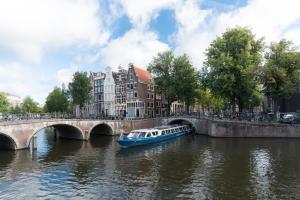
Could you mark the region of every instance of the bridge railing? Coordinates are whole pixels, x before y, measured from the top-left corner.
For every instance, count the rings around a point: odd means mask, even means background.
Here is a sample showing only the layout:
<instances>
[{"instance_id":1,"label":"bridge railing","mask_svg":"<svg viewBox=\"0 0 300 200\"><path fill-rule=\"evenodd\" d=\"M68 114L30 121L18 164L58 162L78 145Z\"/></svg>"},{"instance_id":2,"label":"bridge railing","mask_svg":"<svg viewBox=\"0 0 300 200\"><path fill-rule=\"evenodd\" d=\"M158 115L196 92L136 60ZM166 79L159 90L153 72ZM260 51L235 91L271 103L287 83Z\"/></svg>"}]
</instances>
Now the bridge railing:
<instances>
[{"instance_id":1,"label":"bridge railing","mask_svg":"<svg viewBox=\"0 0 300 200\"><path fill-rule=\"evenodd\" d=\"M275 113L253 112L242 112L238 113L220 112L197 112L187 113L181 112L183 113L178 113L169 115L168 117L183 117L190 118L203 118L220 120L233 121L243 121L258 122L271 123L278 122L296 124L300 124L300 113L282 113L284 112L279 113ZM291 115L293 116L289 118L283 117L287 115Z\"/></svg>"},{"instance_id":2,"label":"bridge railing","mask_svg":"<svg viewBox=\"0 0 300 200\"><path fill-rule=\"evenodd\" d=\"M291 122L296 123L300 123L300 114L295 114L295 121L284 121L282 117L288 113L281 113L273 114L275 113L252 112L233 113L219 112L192 112L188 113L182 112L179 113L172 113L169 115L159 116L162 117L170 117L170 118L174 117L197 118L203 118L220 120L235 121L241 121L264 122L284 122L288 123ZM97 116L93 115L83 116L79 117L72 114L66 113L28 113L24 114L14 114L0 115L0 122L18 121L27 120L32 120L55 119L88 119L111 120L134 120L147 119L150 117L144 118L132 118L128 119L124 117L108 116Z\"/></svg>"},{"instance_id":3,"label":"bridge railing","mask_svg":"<svg viewBox=\"0 0 300 200\"><path fill-rule=\"evenodd\" d=\"M70 114L64 113L28 113L24 114L12 114L0 115L0 121L19 121L26 120L43 119L70 119L74 118L74 116Z\"/></svg>"}]
</instances>

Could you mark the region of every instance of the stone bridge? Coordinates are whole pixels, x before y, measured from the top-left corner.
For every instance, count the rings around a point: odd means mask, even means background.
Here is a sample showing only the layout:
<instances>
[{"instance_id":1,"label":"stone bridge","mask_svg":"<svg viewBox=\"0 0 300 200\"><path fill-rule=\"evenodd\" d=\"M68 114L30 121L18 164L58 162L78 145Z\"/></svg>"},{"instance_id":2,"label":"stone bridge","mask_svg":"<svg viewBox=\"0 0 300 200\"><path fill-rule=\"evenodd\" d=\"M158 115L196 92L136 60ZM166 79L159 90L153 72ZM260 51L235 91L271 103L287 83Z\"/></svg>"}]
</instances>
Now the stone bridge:
<instances>
[{"instance_id":1,"label":"stone bridge","mask_svg":"<svg viewBox=\"0 0 300 200\"><path fill-rule=\"evenodd\" d=\"M29 148L29 145L33 137L41 130L49 127L53 127L58 137L65 138L83 140L89 140L92 134L116 135L136 129L150 128L156 126L170 124L187 124L191 125L195 133L208 135L214 137L291 137L300 138L300 125L293 125L270 123L244 122L234 121L211 120L203 118L181 117L174 118L162 118L133 120L91 120L69 119L41 120L6 122L0 122L0 149L13 149L15 150Z\"/></svg>"}]
</instances>

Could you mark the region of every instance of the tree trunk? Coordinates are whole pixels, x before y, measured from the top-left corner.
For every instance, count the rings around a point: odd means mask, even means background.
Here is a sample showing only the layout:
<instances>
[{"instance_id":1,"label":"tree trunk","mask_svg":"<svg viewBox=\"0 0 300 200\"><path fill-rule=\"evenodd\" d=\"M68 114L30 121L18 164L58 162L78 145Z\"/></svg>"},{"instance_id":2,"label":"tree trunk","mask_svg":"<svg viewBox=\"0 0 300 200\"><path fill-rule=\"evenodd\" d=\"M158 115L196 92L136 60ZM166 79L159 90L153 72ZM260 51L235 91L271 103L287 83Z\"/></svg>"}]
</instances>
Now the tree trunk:
<instances>
[{"instance_id":1,"label":"tree trunk","mask_svg":"<svg viewBox=\"0 0 300 200\"><path fill-rule=\"evenodd\" d=\"M239 112L240 114L243 110L243 106L240 99L238 99L238 106Z\"/></svg>"},{"instance_id":2,"label":"tree trunk","mask_svg":"<svg viewBox=\"0 0 300 200\"><path fill-rule=\"evenodd\" d=\"M167 100L167 115L170 116L170 108L171 104L169 100Z\"/></svg>"},{"instance_id":3,"label":"tree trunk","mask_svg":"<svg viewBox=\"0 0 300 200\"><path fill-rule=\"evenodd\" d=\"M232 101L232 114L235 114L236 110L235 107L236 107L235 103L236 104L235 100L235 96L231 101Z\"/></svg>"},{"instance_id":4,"label":"tree trunk","mask_svg":"<svg viewBox=\"0 0 300 200\"><path fill-rule=\"evenodd\" d=\"M186 113L189 113L189 103L186 103L186 109L185 107Z\"/></svg>"}]
</instances>

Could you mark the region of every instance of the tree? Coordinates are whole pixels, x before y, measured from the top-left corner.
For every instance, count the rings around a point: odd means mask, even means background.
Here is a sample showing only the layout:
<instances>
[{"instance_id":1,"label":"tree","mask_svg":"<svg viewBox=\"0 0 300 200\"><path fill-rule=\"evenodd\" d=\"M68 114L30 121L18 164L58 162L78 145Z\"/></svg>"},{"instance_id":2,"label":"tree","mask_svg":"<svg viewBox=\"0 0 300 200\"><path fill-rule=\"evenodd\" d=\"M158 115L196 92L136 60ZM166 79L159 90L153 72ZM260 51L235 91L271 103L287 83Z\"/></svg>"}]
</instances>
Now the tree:
<instances>
[{"instance_id":1,"label":"tree","mask_svg":"<svg viewBox=\"0 0 300 200\"><path fill-rule=\"evenodd\" d=\"M148 66L148 71L152 72L155 77L155 81L159 91L163 91L166 97L168 104L168 113L170 113L170 106L173 101L178 100L182 101L186 103L186 109L188 109L189 105L193 104L196 96L195 89L197 85L197 74L190 61L187 55L183 55L181 56L175 57L171 51L165 51L167 52L159 53Z\"/></svg>"},{"instance_id":2,"label":"tree","mask_svg":"<svg viewBox=\"0 0 300 200\"><path fill-rule=\"evenodd\" d=\"M22 108L23 112L28 113L36 113L41 112L41 110L38 106L38 103L33 100L30 96L27 96L23 101Z\"/></svg>"},{"instance_id":3,"label":"tree","mask_svg":"<svg viewBox=\"0 0 300 200\"><path fill-rule=\"evenodd\" d=\"M86 103L90 100L90 93L92 89L92 87L90 81L88 77L87 72L76 72L74 73L72 82L69 83L69 93L73 101L73 104L78 104L81 111L82 109Z\"/></svg>"},{"instance_id":4,"label":"tree","mask_svg":"<svg viewBox=\"0 0 300 200\"><path fill-rule=\"evenodd\" d=\"M281 98L287 97L296 92L297 88L297 84L300 80L300 52L296 52L291 41L288 41L284 39L277 43L274 42L269 45L268 50L265 55L266 63L263 68L262 73L262 79L264 86L264 91L266 95L274 100L274 103ZM275 109L277 110L278 106L274 105Z\"/></svg>"},{"instance_id":5,"label":"tree","mask_svg":"<svg viewBox=\"0 0 300 200\"><path fill-rule=\"evenodd\" d=\"M184 55L176 57L174 60L174 71L173 80L177 98L182 101L186 103L186 111L188 112L189 105L192 105L195 101L196 93L196 89L198 84L197 77L197 73L195 69L190 62L189 58L185 53Z\"/></svg>"},{"instance_id":6,"label":"tree","mask_svg":"<svg viewBox=\"0 0 300 200\"><path fill-rule=\"evenodd\" d=\"M258 99L260 91L258 91L258 70L261 64L263 46L263 39L256 40L255 37L250 30L246 28L237 27L228 30L220 37L213 41L206 52L205 70L203 72L204 82L213 94L231 102L234 111L237 104L240 112L245 108L251 108L258 105Z\"/></svg>"},{"instance_id":7,"label":"tree","mask_svg":"<svg viewBox=\"0 0 300 200\"><path fill-rule=\"evenodd\" d=\"M174 69L174 59L175 57L171 51L166 51L162 53L158 53L157 57L153 58L152 62L149 65L147 70L154 74L155 81L157 88L165 94L167 101L168 104L167 109L168 115L170 112L170 106L172 102L176 100L176 94L175 83L173 75Z\"/></svg>"},{"instance_id":8,"label":"tree","mask_svg":"<svg viewBox=\"0 0 300 200\"><path fill-rule=\"evenodd\" d=\"M65 94L64 95L64 91L58 87L55 87L52 92L51 91L47 97L45 107L46 105L47 111L48 112L65 112L67 111L68 101Z\"/></svg>"},{"instance_id":9,"label":"tree","mask_svg":"<svg viewBox=\"0 0 300 200\"><path fill-rule=\"evenodd\" d=\"M9 112L10 108L10 105L5 94L1 92L0 93L0 113L1 113L5 114Z\"/></svg>"},{"instance_id":10,"label":"tree","mask_svg":"<svg viewBox=\"0 0 300 200\"><path fill-rule=\"evenodd\" d=\"M197 104L201 105L204 112L205 108L209 110L211 109L216 110L222 110L220 109L224 108L225 104L224 100L220 97L216 96L207 88L203 87L204 88L198 88L196 91L197 97L196 95L196 100Z\"/></svg>"},{"instance_id":11,"label":"tree","mask_svg":"<svg viewBox=\"0 0 300 200\"><path fill-rule=\"evenodd\" d=\"M21 114L22 112L22 108L21 107L17 105L17 106L12 108L11 111L12 114Z\"/></svg>"}]
</instances>

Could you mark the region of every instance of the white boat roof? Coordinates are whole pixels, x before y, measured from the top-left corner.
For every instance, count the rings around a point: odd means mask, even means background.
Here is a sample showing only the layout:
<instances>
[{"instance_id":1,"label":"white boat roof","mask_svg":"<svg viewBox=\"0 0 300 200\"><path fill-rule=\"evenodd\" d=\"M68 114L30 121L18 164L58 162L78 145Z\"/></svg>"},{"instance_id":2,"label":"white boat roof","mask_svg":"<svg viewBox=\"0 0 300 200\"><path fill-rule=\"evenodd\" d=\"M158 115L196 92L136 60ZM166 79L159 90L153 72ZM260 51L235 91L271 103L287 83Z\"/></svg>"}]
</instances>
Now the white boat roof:
<instances>
[{"instance_id":1,"label":"white boat roof","mask_svg":"<svg viewBox=\"0 0 300 200\"><path fill-rule=\"evenodd\" d=\"M180 125L177 124L173 125L165 125L152 128L146 129L138 129L130 131L132 132L142 132L153 131L157 131L161 130L166 129L177 127L183 126L185 125Z\"/></svg>"}]
</instances>

